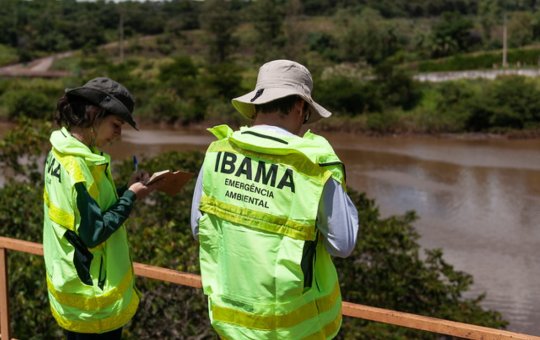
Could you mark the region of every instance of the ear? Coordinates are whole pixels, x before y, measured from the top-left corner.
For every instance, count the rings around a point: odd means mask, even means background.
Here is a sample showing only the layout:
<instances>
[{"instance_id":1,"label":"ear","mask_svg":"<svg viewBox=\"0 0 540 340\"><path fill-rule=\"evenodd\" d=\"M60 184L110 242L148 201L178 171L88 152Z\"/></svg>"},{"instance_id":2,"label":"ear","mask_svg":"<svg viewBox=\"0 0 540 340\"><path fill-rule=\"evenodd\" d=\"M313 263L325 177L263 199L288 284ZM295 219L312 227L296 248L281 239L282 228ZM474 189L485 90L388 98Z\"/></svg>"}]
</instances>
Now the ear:
<instances>
[{"instance_id":1,"label":"ear","mask_svg":"<svg viewBox=\"0 0 540 340\"><path fill-rule=\"evenodd\" d=\"M298 98L295 103L294 110L295 108L295 112L301 116L303 120L304 112L305 102L302 98Z\"/></svg>"},{"instance_id":2,"label":"ear","mask_svg":"<svg viewBox=\"0 0 540 340\"><path fill-rule=\"evenodd\" d=\"M305 100L304 100L300 98L299 99L297 102L297 109L299 113L302 123L302 125L307 123L310 117L311 111L308 106L308 105Z\"/></svg>"}]
</instances>

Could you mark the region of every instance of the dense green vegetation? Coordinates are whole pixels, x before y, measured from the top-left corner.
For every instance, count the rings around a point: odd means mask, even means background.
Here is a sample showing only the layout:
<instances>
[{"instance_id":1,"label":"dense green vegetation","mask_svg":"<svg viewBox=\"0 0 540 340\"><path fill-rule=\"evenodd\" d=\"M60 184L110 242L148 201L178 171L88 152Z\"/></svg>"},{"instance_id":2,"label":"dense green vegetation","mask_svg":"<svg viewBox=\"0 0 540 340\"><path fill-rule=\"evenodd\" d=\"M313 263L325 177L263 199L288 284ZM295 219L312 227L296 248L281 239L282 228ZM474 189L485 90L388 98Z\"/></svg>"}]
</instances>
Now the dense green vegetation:
<instances>
[{"instance_id":1,"label":"dense green vegetation","mask_svg":"<svg viewBox=\"0 0 540 340\"><path fill-rule=\"evenodd\" d=\"M73 56L58 60L54 68L72 71L73 77L59 80L0 79L0 118L13 119L22 114L33 117L48 117L62 88L79 85L82 81L98 75L107 75L122 82L135 93L139 119L174 124L225 122L233 124L245 123L231 108L229 100L253 87L260 62L275 58L291 58L307 65L313 73L315 83L314 96L337 115L331 121L318 123L317 128L340 128L369 133L506 132L512 130L537 130L538 118L530 101L540 89L537 80L501 78L496 81L462 81L440 85L420 83L411 77L417 72L499 68L501 64L502 24L507 17L510 67L538 67L540 53L540 12L536 1L474 0L430 1L265 0L261 1L221 0L196 1L182 0L162 2L77 2L73 0L49 0L35 1L3 0L0 10L0 63L12 63L67 50L77 51ZM512 103L503 103L505 113L497 113L494 105L504 100L486 89L506 89L511 84L526 87L526 91L513 91ZM120 25L126 41L121 54L118 44Z\"/></svg>"},{"instance_id":2,"label":"dense green vegetation","mask_svg":"<svg viewBox=\"0 0 540 340\"><path fill-rule=\"evenodd\" d=\"M260 63L275 58L292 58L306 65L313 72L316 100L337 114L332 119L315 124L314 129L335 129L371 133L500 132L540 130L540 80L513 76L490 81L466 80L432 84L415 81L413 75L419 72L501 68L502 22L507 17L510 68L539 66L540 14L537 1L481 0L336 0L230 0L146 2L78 2L74 0L0 0L0 66L30 60L62 51L74 51L72 56L55 61L54 69L71 71L74 76L61 79L0 78L0 118L19 123L0 143L0 169L9 180L0 190L0 235L40 242L42 225L42 191L40 167L56 101L65 88L78 86L92 77L106 75L126 85L135 94L137 120L173 124L203 124L226 123L237 125L248 123L230 107L230 99L253 88ZM480 308L483 297L465 298L473 278L446 263L440 250L420 251L417 234L414 229L415 213L381 219L375 202L360 193L350 193L361 214L362 232L354 254L350 259L337 260L344 300L504 329L506 323L498 312ZM129 225L134 261L198 273L197 247L189 231L189 211L193 182L176 199L157 194L138 206ZM126 338L215 338L208 324L205 298L199 290L147 280L137 279L144 298L138 313L126 330ZM22 339L57 338L62 335L49 313L42 258L14 253L10 255L11 317L14 336ZM382 339L437 338L430 334L345 317L341 338ZM143 160L141 166L149 170L180 167L197 172L202 158L199 153L170 153ZM119 183L130 172L131 166L127 161L115 163L114 171ZM126 40L122 50L118 46L120 26Z\"/></svg>"},{"instance_id":3,"label":"dense green vegetation","mask_svg":"<svg viewBox=\"0 0 540 340\"><path fill-rule=\"evenodd\" d=\"M469 274L456 270L444 260L442 250L434 249L421 254L417 234L413 226L416 216L412 211L402 216L381 218L376 204L364 195L350 190L351 197L359 210L361 225L361 231L354 254L346 259L336 259L344 299L353 302L503 329L507 323L497 311L483 309L480 305L483 295L471 298L464 297L473 281ZM9 177L6 185L0 188L0 235L41 243L42 221L42 184L40 168L52 125L23 119L18 126L6 135L0 143L0 170ZM137 204L128 224L129 236L135 261L193 273L199 273L198 246L193 239L189 225L191 198L194 185L193 180L176 198L157 193ZM164 338L169 339L216 338L208 321L206 299L200 290L139 278L136 283L144 295L138 312L125 331L126 339ZM48 306L43 258L36 256L11 252L9 256L9 273L11 325L14 337L22 339L60 338L63 334L51 316ZM437 335L345 317L340 339L436 339ZM181 153L171 152L141 161L141 167L150 171L178 167L197 172L201 165L202 155L196 152ZM114 162L113 173L118 183L129 176L133 166L130 160Z\"/></svg>"}]
</instances>

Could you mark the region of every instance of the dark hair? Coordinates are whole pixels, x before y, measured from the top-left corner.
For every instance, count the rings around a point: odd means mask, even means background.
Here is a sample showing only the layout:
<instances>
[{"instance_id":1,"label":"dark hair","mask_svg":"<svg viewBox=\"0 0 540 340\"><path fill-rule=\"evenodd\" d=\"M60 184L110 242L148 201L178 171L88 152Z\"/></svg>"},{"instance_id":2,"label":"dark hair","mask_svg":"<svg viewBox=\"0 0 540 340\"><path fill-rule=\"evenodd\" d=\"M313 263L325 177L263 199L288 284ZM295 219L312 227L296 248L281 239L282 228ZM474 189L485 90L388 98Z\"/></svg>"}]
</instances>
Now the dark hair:
<instances>
[{"instance_id":1,"label":"dark hair","mask_svg":"<svg viewBox=\"0 0 540 340\"><path fill-rule=\"evenodd\" d=\"M66 128L77 127L88 128L93 124L97 116L93 117L89 114L89 108L96 105L81 97L64 95L57 101L57 110L54 117L56 124L68 127Z\"/></svg>"},{"instance_id":2,"label":"dark hair","mask_svg":"<svg viewBox=\"0 0 540 340\"><path fill-rule=\"evenodd\" d=\"M298 99L302 98L297 95L292 95L286 97L280 98L267 103L255 105L255 109L257 114L262 113L272 113L277 112L283 115L287 115L291 111Z\"/></svg>"}]
</instances>

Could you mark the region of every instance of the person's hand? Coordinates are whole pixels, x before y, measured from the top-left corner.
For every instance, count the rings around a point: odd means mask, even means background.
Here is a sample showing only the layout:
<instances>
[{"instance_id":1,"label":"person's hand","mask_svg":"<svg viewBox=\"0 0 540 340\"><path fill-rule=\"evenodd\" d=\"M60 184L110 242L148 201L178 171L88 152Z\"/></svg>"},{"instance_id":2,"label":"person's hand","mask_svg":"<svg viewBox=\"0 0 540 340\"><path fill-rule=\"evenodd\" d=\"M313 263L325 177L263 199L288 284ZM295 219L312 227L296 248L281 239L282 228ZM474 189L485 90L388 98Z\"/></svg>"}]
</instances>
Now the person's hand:
<instances>
[{"instance_id":1,"label":"person's hand","mask_svg":"<svg viewBox=\"0 0 540 340\"><path fill-rule=\"evenodd\" d=\"M130 188L134 183L139 182L146 183L150 177L149 173L148 172L143 170L138 170L140 171L133 172L128 183L128 188Z\"/></svg>"},{"instance_id":2,"label":"person's hand","mask_svg":"<svg viewBox=\"0 0 540 340\"><path fill-rule=\"evenodd\" d=\"M128 190L129 190L133 191L136 195L138 201L139 200L143 199L151 193L157 189L155 188L157 188L155 184L148 185L148 186L144 184L145 183L140 181L134 183L129 186Z\"/></svg>"}]
</instances>

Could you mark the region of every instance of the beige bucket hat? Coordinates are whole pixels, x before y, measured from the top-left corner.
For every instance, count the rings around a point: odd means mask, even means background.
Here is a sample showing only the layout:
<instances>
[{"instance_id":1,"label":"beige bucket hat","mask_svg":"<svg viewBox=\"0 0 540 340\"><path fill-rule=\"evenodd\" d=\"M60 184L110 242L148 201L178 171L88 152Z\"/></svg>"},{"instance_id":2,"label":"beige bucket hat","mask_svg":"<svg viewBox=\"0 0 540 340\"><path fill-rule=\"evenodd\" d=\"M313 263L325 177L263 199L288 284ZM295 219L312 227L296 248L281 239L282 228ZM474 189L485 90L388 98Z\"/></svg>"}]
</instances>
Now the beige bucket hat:
<instances>
[{"instance_id":1,"label":"beige bucket hat","mask_svg":"<svg viewBox=\"0 0 540 340\"><path fill-rule=\"evenodd\" d=\"M312 123L322 118L326 118L331 116L331 112L326 109L314 101L311 96L313 85L312 77L308 69L302 65L296 62L288 60L274 60L262 65L259 70L256 86L254 90L242 96L232 99L232 104L236 110L249 119L253 119L255 115L255 105L268 103L274 100L293 95L297 95L304 99L309 105L312 111L309 119L307 123Z\"/></svg>"}]
</instances>

